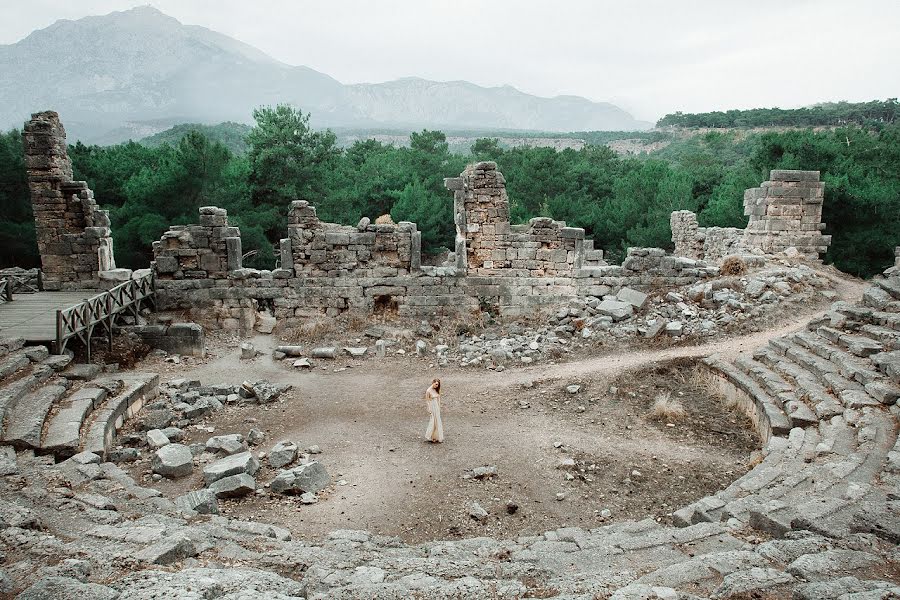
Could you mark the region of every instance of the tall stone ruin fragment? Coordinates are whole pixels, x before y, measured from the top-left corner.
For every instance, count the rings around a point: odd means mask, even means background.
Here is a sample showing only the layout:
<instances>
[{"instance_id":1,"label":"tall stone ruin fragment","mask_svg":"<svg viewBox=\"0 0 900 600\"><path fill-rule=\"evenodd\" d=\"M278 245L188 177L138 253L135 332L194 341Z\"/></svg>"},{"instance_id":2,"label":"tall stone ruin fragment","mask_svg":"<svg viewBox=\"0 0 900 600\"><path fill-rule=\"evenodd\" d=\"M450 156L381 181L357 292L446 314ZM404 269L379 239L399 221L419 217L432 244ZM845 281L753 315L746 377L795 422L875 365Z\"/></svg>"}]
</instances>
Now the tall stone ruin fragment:
<instances>
[{"instance_id":1,"label":"tall stone ruin fragment","mask_svg":"<svg viewBox=\"0 0 900 600\"><path fill-rule=\"evenodd\" d=\"M602 251L593 249L593 240L585 240L585 229L566 226L565 222L543 217L531 219L527 224L511 225L509 203L504 178L493 161L471 164L456 178L445 179L445 186L454 193L454 219L456 227L456 269L476 274L503 276L566 276L583 267L604 265Z\"/></svg>"},{"instance_id":2,"label":"tall stone ruin fragment","mask_svg":"<svg viewBox=\"0 0 900 600\"><path fill-rule=\"evenodd\" d=\"M783 252L791 247L807 258L816 259L826 252L832 236L821 234L826 225L822 221L822 208L824 197L824 183L819 181L819 171L771 170L769 181L763 182L760 187L747 190L744 197L745 214L750 218L744 236L744 245L749 248L758 248L768 254Z\"/></svg>"},{"instance_id":3,"label":"tall stone ruin fragment","mask_svg":"<svg viewBox=\"0 0 900 600\"><path fill-rule=\"evenodd\" d=\"M696 213L684 210L671 213L670 222L675 255L696 259L719 260L727 256L757 251L767 254L783 253L789 248L794 248L804 257L814 260L827 251L832 237L821 233L825 228L822 218L822 207L824 196L824 184L819 182L819 171L771 170L769 181L763 182L759 187L746 190L744 196L744 213L750 218L746 229L714 227L699 227Z\"/></svg>"},{"instance_id":4,"label":"tall stone ruin fragment","mask_svg":"<svg viewBox=\"0 0 900 600\"><path fill-rule=\"evenodd\" d=\"M99 209L86 182L73 180L72 166L66 150L66 134L56 112L48 111L34 114L24 127L23 138L28 181L35 221L38 249L41 256L44 288L48 290L94 288L100 286L101 274L115 269L112 240L108 212Z\"/></svg>"}]
</instances>

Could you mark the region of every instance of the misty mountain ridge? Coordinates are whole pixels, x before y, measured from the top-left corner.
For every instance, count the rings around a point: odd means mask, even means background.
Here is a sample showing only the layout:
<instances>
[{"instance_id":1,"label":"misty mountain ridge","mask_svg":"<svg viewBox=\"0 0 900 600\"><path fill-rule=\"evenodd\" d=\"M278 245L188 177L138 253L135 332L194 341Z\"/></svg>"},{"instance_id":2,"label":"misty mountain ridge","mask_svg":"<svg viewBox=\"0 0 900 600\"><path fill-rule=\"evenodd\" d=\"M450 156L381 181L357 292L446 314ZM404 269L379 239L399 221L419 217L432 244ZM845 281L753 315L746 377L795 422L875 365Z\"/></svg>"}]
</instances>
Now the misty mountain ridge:
<instances>
[{"instance_id":1,"label":"misty mountain ridge","mask_svg":"<svg viewBox=\"0 0 900 600\"><path fill-rule=\"evenodd\" d=\"M412 76L382 83L344 84L309 67L288 65L247 44L203 27L186 25L150 6L105 15L58 21L16 43L0 47L0 128L20 127L32 112L49 109L60 112L72 140L109 143L147 136L185 122L213 124L228 121L250 123L253 108L287 102L309 113L315 127L496 129L550 131L645 130L651 126L612 104L595 102L576 96L536 97L507 85L487 88L465 81L435 82Z\"/></svg>"}]
</instances>

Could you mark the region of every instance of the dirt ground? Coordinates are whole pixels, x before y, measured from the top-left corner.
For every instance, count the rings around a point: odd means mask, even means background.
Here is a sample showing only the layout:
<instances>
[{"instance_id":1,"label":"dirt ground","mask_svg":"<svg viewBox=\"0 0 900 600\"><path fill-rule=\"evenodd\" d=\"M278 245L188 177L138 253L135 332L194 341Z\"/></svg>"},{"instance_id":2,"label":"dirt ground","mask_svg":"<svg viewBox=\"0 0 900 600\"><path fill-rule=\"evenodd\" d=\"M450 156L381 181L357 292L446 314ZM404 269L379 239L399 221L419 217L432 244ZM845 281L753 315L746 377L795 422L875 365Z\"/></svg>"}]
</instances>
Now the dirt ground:
<instances>
[{"instance_id":1,"label":"dirt ground","mask_svg":"<svg viewBox=\"0 0 900 600\"><path fill-rule=\"evenodd\" d=\"M414 542L468 536L516 537L565 526L593 527L616 520L652 517L666 523L675 509L728 485L751 466L758 443L745 417L729 409L694 378L694 361L715 352L729 358L794 330L825 310L810 306L778 325L755 333L696 346L613 351L563 362L517 367L500 372L475 368L438 367L428 358L394 355L382 360L342 357L304 373L271 360L278 337L258 335L251 340L262 355L252 360L239 360L238 337L210 336L211 356L172 364L151 356L139 366L162 373L163 380L185 376L209 384L265 379L292 384L294 389L272 405L229 406L189 429L186 444L205 440L212 435L264 430L267 440L255 450L267 451L278 440L294 440L302 449L317 444L324 452L317 457L332 475L333 483L314 505L301 505L298 498L267 494L219 503L223 514L281 524L301 538L318 538L338 528L364 529ZM422 395L433 376L442 378L445 444L433 445L423 439L428 416ZM171 497L202 486L200 472L178 481L150 482L148 459L132 465L132 473ZM650 419L650 407L655 397L666 392L685 407L688 416L671 424ZM841 299L858 299L863 286L855 280L835 280ZM465 477L470 470L481 466L496 466L497 476L483 481ZM469 515L473 501L488 511L488 519L478 522ZM256 480L264 485L276 475L264 461ZM575 395L565 391L571 383L583 386ZM512 515L506 508L509 502L519 507Z\"/></svg>"},{"instance_id":2,"label":"dirt ground","mask_svg":"<svg viewBox=\"0 0 900 600\"><path fill-rule=\"evenodd\" d=\"M335 482L314 505L300 505L298 498L269 494L219 503L223 514L280 524L303 538L318 538L337 528L359 528L416 542L461 536L515 537L564 526L594 527L614 520L653 517L666 522L673 510L725 486L745 472L758 443L744 418L722 406L703 386L692 381L692 361L610 376L602 374L570 379L541 376L540 369L517 383L507 383L502 373L481 377L458 369L444 373L415 358L380 361L337 360L329 369L300 374L273 362L267 353L251 361L239 361L234 350L222 350L223 356L178 375L198 378L205 383L263 378L293 383L294 389L273 406L230 406L191 428L185 443L204 441L213 434L246 433L252 426L265 431L264 452L280 439L294 440L303 448L316 444L324 451L319 457ZM422 395L432 376L442 377L445 444L435 445L423 440L428 416ZM667 391L685 406L689 416L670 427L650 419L649 408L655 396ZM198 471L191 477L173 482L164 480L152 484L170 498L203 485ZM469 471L478 466L495 466L498 475L484 481L465 477ZM490 514L482 523L468 515L474 501ZM143 461L133 466L134 476L148 477L148 463ZM276 473L266 466L256 478L260 483L270 481ZM576 383L583 389L571 395L565 386ZM261 350L270 338L259 336L254 341ZM519 505L514 515L506 509L509 502Z\"/></svg>"}]
</instances>

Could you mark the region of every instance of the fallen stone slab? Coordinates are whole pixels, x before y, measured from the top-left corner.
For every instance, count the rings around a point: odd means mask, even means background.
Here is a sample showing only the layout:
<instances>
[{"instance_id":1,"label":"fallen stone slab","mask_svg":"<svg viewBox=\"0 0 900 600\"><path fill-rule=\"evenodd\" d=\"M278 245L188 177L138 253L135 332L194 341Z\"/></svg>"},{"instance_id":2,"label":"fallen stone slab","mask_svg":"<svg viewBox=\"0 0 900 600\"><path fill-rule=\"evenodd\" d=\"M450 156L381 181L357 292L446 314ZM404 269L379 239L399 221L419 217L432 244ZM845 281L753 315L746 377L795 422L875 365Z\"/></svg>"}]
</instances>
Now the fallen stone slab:
<instances>
[{"instance_id":1,"label":"fallen stone slab","mask_svg":"<svg viewBox=\"0 0 900 600\"><path fill-rule=\"evenodd\" d=\"M794 581L794 577L787 573L772 568L753 567L747 570L738 571L725 575L721 584L716 588L711 597L713 599L730 598L739 594L746 594L789 584Z\"/></svg>"},{"instance_id":2,"label":"fallen stone slab","mask_svg":"<svg viewBox=\"0 0 900 600\"><path fill-rule=\"evenodd\" d=\"M247 451L220 459L206 466L203 470L204 479L207 485L229 476L241 474L246 474L253 476L259 471L260 465L259 461L253 456L251 452Z\"/></svg>"},{"instance_id":3,"label":"fallen stone slab","mask_svg":"<svg viewBox=\"0 0 900 600\"><path fill-rule=\"evenodd\" d=\"M180 478L191 474L193 467L193 457L189 448L181 444L169 444L158 449L151 460L151 468L153 472L165 477L174 478Z\"/></svg>"},{"instance_id":4,"label":"fallen stone slab","mask_svg":"<svg viewBox=\"0 0 900 600\"><path fill-rule=\"evenodd\" d=\"M268 459L269 463L272 468L278 469L293 463L296 459L299 451L299 447L296 443L289 441L280 441L273 446L268 455Z\"/></svg>"},{"instance_id":5,"label":"fallen stone slab","mask_svg":"<svg viewBox=\"0 0 900 600\"><path fill-rule=\"evenodd\" d=\"M620 321L630 317L633 315L633 306L629 303L613 300L604 300L597 305L596 309L598 313L611 317L615 321Z\"/></svg>"},{"instance_id":6,"label":"fallen stone slab","mask_svg":"<svg viewBox=\"0 0 900 600\"><path fill-rule=\"evenodd\" d=\"M192 405L190 405L181 412L186 419L197 419L210 413L214 410L214 405L207 397L202 397Z\"/></svg>"},{"instance_id":7,"label":"fallen stone slab","mask_svg":"<svg viewBox=\"0 0 900 600\"><path fill-rule=\"evenodd\" d=\"M215 494L207 488L202 490L192 491L180 496L175 499L175 505L184 510L190 510L202 514L219 514L218 503Z\"/></svg>"},{"instance_id":8,"label":"fallen stone slab","mask_svg":"<svg viewBox=\"0 0 900 600\"><path fill-rule=\"evenodd\" d=\"M244 452L248 450L248 446L241 434L228 434L210 437L205 444L208 451L217 452L228 456L239 453Z\"/></svg>"},{"instance_id":9,"label":"fallen stone slab","mask_svg":"<svg viewBox=\"0 0 900 600\"><path fill-rule=\"evenodd\" d=\"M159 429L153 429L148 431L146 435L147 442L151 449L157 449L170 444L169 438Z\"/></svg>"},{"instance_id":10,"label":"fallen stone slab","mask_svg":"<svg viewBox=\"0 0 900 600\"><path fill-rule=\"evenodd\" d=\"M288 494L317 493L326 487L332 479L322 464L317 461L313 461L279 473L269 486L272 492Z\"/></svg>"},{"instance_id":11,"label":"fallen stone slab","mask_svg":"<svg viewBox=\"0 0 900 600\"><path fill-rule=\"evenodd\" d=\"M855 532L873 534L894 544L900 544L900 501L891 501L884 504L870 503L865 503L860 506L858 511L854 513L850 523L850 531Z\"/></svg>"},{"instance_id":12,"label":"fallen stone slab","mask_svg":"<svg viewBox=\"0 0 900 600\"><path fill-rule=\"evenodd\" d=\"M618 301L627 303L632 305L635 309L639 310L643 308L648 298L647 294L638 291L624 286L616 295Z\"/></svg>"},{"instance_id":13,"label":"fallen stone slab","mask_svg":"<svg viewBox=\"0 0 900 600\"><path fill-rule=\"evenodd\" d=\"M267 403L275 401L282 394L293 387L289 384L277 384L264 380L260 380L255 382L246 381L242 383L239 392L243 398L254 398L260 403Z\"/></svg>"},{"instance_id":14,"label":"fallen stone slab","mask_svg":"<svg viewBox=\"0 0 900 600\"><path fill-rule=\"evenodd\" d=\"M194 542L186 537L176 537L162 540L135 553L134 557L139 561L152 564L167 565L198 555L198 551Z\"/></svg>"},{"instance_id":15,"label":"fallen stone slab","mask_svg":"<svg viewBox=\"0 0 900 600\"><path fill-rule=\"evenodd\" d=\"M222 498L241 497L253 493L256 489L256 482L253 477L245 473L229 476L218 480L209 485L208 490L217 498Z\"/></svg>"},{"instance_id":16,"label":"fallen stone slab","mask_svg":"<svg viewBox=\"0 0 900 600\"><path fill-rule=\"evenodd\" d=\"M480 466L472 469L471 473L471 477L479 480L492 478L497 476L497 470L496 466Z\"/></svg>"},{"instance_id":17,"label":"fallen stone slab","mask_svg":"<svg viewBox=\"0 0 900 600\"><path fill-rule=\"evenodd\" d=\"M368 347L344 347L343 349L346 353L352 357L358 358L363 356L367 353Z\"/></svg>"},{"instance_id":18,"label":"fallen stone slab","mask_svg":"<svg viewBox=\"0 0 900 600\"><path fill-rule=\"evenodd\" d=\"M100 373L101 369L99 365L93 364L76 364L70 366L67 370L61 373L61 376L67 379L71 380L88 381L93 379Z\"/></svg>"}]
</instances>

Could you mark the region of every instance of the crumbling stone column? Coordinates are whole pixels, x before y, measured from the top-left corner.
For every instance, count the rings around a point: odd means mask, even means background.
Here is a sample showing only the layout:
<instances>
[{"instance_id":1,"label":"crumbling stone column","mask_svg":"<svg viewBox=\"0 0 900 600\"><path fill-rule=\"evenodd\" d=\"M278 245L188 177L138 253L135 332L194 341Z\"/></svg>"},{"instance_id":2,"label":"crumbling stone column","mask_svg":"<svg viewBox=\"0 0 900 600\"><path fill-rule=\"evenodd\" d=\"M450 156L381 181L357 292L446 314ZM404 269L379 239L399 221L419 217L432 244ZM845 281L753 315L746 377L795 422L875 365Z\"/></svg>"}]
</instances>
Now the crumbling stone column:
<instances>
[{"instance_id":1,"label":"crumbling stone column","mask_svg":"<svg viewBox=\"0 0 900 600\"><path fill-rule=\"evenodd\" d=\"M698 259L702 257L703 240L698 238L698 223L697 216L694 212L686 210L679 210L671 213L670 222L675 255L694 259Z\"/></svg>"},{"instance_id":2,"label":"crumbling stone column","mask_svg":"<svg viewBox=\"0 0 900 600\"><path fill-rule=\"evenodd\" d=\"M97 287L101 279L100 273L115 269L112 240L108 212L99 209L86 182L72 181L72 165L66 151L66 134L57 112L47 111L34 114L24 127L23 136L27 173L35 221L37 242L42 264L44 287L48 290L72 289Z\"/></svg>"},{"instance_id":3,"label":"crumbling stone column","mask_svg":"<svg viewBox=\"0 0 900 600\"><path fill-rule=\"evenodd\" d=\"M463 177L444 178L444 184L446 188L454 193L454 222L456 231L454 252L455 250L456 269L464 275L467 269L466 221L465 202L465 187Z\"/></svg>"},{"instance_id":4,"label":"crumbling stone column","mask_svg":"<svg viewBox=\"0 0 900 600\"><path fill-rule=\"evenodd\" d=\"M769 181L763 182L760 187L746 190L744 200L745 213L750 219L744 234L744 245L749 248L758 248L767 253L779 253L793 246L801 255L811 259L817 259L819 255L826 252L832 237L821 233L825 226L822 222L822 207L824 195L824 184L819 182L819 171L771 170Z\"/></svg>"},{"instance_id":5,"label":"crumbling stone column","mask_svg":"<svg viewBox=\"0 0 900 600\"><path fill-rule=\"evenodd\" d=\"M465 217L465 233L467 247L469 268L477 270L482 269L487 270L507 268L511 266L506 251L507 236L510 230L509 215L509 203L503 175L498 170L495 162L488 161L469 165L463 173L463 205Z\"/></svg>"}]
</instances>

